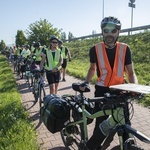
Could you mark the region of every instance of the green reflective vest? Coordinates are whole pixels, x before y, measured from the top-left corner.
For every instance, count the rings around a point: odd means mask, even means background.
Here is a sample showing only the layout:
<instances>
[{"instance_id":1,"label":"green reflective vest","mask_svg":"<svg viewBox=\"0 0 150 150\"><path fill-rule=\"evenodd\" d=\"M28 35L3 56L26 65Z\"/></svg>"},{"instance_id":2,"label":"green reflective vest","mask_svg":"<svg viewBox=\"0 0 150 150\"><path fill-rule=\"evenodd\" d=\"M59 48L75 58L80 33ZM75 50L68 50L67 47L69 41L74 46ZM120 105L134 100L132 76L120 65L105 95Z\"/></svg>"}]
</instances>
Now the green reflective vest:
<instances>
[{"instance_id":1,"label":"green reflective vest","mask_svg":"<svg viewBox=\"0 0 150 150\"><path fill-rule=\"evenodd\" d=\"M46 58L45 69L47 70L51 70L56 67L59 62L61 53L60 49L58 49L54 51L50 50L51 49L46 49ZM53 54L51 53L55 53L54 56L53 58Z\"/></svg>"}]
</instances>

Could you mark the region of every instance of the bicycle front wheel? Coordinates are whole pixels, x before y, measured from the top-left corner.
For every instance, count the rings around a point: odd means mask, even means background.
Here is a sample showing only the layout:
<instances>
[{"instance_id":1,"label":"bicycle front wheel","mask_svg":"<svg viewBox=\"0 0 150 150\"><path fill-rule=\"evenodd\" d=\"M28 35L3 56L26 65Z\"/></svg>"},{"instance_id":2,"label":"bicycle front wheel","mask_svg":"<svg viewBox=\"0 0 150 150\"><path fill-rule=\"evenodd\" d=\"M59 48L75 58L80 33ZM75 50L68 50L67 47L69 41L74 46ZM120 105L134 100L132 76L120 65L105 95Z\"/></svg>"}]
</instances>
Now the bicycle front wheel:
<instances>
[{"instance_id":1,"label":"bicycle front wheel","mask_svg":"<svg viewBox=\"0 0 150 150\"><path fill-rule=\"evenodd\" d=\"M14 62L14 73L16 73L18 68L17 69L17 64L18 63Z\"/></svg>"},{"instance_id":2,"label":"bicycle front wheel","mask_svg":"<svg viewBox=\"0 0 150 150\"><path fill-rule=\"evenodd\" d=\"M130 146L129 144L127 148L124 148L124 150L144 150L144 148L142 148L139 146L135 144L131 144Z\"/></svg>"},{"instance_id":3,"label":"bicycle front wheel","mask_svg":"<svg viewBox=\"0 0 150 150\"><path fill-rule=\"evenodd\" d=\"M40 85L39 90L39 103L40 109L43 105L43 100L46 94L46 92L43 86L44 85Z\"/></svg>"},{"instance_id":4,"label":"bicycle front wheel","mask_svg":"<svg viewBox=\"0 0 150 150\"><path fill-rule=\"evenodd\" d=\"M36 103L38 100L39 95L37 94L39 94L38 91L38 79L34 78L33 83L33 93Z\"/></svg>"},{"instance_id":5,"label":"bicycle front wheel","mask_svg":"<svg viewBox=\"0 0 150 150\"><path fill-rule=\"evenodd\" d=\"M82 136L84 132L83 131L83 127L79 125L75 125L73 126L68 126L65 128L60 132L62 140L66 148L66 150L74 150L81 149L80 147L83 140L83 136Z\"/></svg>"}]
</instances>

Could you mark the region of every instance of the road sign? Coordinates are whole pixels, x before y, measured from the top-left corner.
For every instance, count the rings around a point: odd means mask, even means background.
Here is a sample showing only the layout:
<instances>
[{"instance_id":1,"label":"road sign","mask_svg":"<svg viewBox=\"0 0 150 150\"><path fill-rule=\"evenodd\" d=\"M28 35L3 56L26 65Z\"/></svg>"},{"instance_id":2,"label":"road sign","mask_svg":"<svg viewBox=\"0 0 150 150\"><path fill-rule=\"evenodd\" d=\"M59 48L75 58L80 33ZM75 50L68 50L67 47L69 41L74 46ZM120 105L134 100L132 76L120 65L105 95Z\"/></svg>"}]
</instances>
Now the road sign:
<instances>
[{"instance_id":1,"label":"road sign","mask_svg":"<svg viewBox=\"0 0 150 150\"><path fill-rule=\"evenodd\" d=\"M134 3L136 1L134 0L130 0L131 3Z\"/></svg>"},{"instance_id":2,"label":"road sign","mask_svg":"<svg viewBox=\"0 0 150 150\"><path fill-rule=\"evenodd\" d=\"M130 2L128 6L134 8L135 8L135 4L131 3Z\"/></svg>"}]
</instances>

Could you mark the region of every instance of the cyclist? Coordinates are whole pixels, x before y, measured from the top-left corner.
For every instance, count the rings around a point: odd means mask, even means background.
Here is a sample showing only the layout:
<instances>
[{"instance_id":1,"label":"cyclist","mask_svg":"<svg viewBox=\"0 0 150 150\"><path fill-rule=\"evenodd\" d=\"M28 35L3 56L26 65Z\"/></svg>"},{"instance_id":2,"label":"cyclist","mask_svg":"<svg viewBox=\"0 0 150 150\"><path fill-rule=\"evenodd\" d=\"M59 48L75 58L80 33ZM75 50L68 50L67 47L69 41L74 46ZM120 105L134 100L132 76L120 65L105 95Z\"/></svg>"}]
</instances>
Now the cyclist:
<instances>
[{"instance_id":1,"label":"cyclist","mask_svg":"<svg viewBox=\"0 0 150 150\"><path fill-rule=\"evenodd\" d=\"M122 84L125 82L124 75L125 71L127 74L127 76L130 83L138 83L138 81L134 71L130 49L128 45L124 43L117 42L119 35L119 34L121 27L121 21L114 17L109 16L111 17L105 17L101 22L101 27L103 38L103 42L97 44L91 48L89 52L90 60L90 65L85 82L80 86L81 90L84 90L84 85L88 84L92 78L95 72L96 69L97 73L97 81L95 87L95 97L99 97L104 96L104 93L111 92L109 88L109 86L113 85ZM95 127L94 130L93 134L89 140L86 144L89 150L100 149L100 145L103 141L107 135L104 130L104 125L107 129L107 125L105 124L104 123L108 116L104 116L96 119ZM95 110L97 111L101 110L99 103L95 103Z\"/></svg>"},{"instance_id":2,"label":"cyclist","mask_svg":"<svg viewBox=\"0 0 150 150\"><path fill-rule=\"evenodd\" d=\"M14 63L16 61L18 56L17 55L17 47L15 45L13 48L14 59Z\"/></svg>"},{"instance_id":3,"label":"cyclist","mask_svg":"<svg viewBox=\"0 0 150 150\"><path fill-rule=\"evenodd\" d=\"M58 49L58 45L59 39L55 36L51 36L50 39L50 44L49 48L48 48L42 52L42 60L40 65L40 69L42 69L44 64L45 61L45 64L46 76L49 86L50 90L50 94L57 94L59 81L60 76L60 72L61 66L63 61L62 56L60 49Z\"/></svg>"},{"instance_id":4,"label":"cyclist","mask_svg":"<svg viewBox=\"0 0 150 150\"><path fill-rule=\"evenodd\" d=\"M25 45L23 50L21 54L24 59L25 59L24 62L25 63L28 57L29 55L30 57L31 52L29 48L29 45Z\"/></svg>"},{"instance_id":5,"label":"cyclist","mask_svg":"<svg viewBox=\"0 0 150 150\"><path fill-rule=\"evenodd\" d=\"M62 70L61 68L62 76L62 81L66 81L65 77L66 73L67 61L68 58L70 62L71 60L71 58L70 51L67 49L68 48L62 45L63 43L60 39L59 41L59 47L62 53L63 59Z\"/></svg>"},{"instance_id":6,"label":"cyclist","mask_svg":"<svg viewBox=\"0 0 150 150\"><path fill-rule=\"evenodd\" d=\"M33 41L30 47L32 53L35 49L34 46L35 42Z\"/></svg>"},{"instance_id":7,"label":"cyclist","mask_svg":"<svg viewBox=\"0 0 150 150\"><path fill-rule=\"evenodd\" d=\"M43 46L42 48L40 42L35 42L34 44L34 48L36 48L32 51L31 52L31 56L35 56L36 57L35 64L39 66L42 59L42 54Z\"/></svg>"}]
</instances>

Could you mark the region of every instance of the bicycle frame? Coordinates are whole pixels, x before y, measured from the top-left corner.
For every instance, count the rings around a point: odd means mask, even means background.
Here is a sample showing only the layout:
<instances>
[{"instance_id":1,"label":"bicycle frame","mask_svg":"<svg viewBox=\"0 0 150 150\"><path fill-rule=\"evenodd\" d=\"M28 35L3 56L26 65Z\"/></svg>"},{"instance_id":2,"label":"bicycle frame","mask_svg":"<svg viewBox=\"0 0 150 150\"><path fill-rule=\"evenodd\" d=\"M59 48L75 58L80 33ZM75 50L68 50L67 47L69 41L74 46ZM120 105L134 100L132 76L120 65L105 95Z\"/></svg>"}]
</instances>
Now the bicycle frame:
<instances>
[{"instance_id":1,"label":"bicycle frame","mask_svg":"<svg viewBox=\"0 0 150 150\"><path fill-rule=\"evenodd\" d=\"M69 136L69 135L66 130L68 126L69 127L74 126L78 124L79 125L83 125L83 134L84 134L81 140L83 140L80 142L86 143L88 139L87 119L87 118L92 119L94 119L98 117L108 115L112 115L116 116L119 111L122 110L123 113L123 108L121 106L114 109L113 110L113 115L112 113L112 109L107 109L104 111L102 110L93 114L92 114L85 109L85 105L83 101L84 101L83 97L83 93L81 93L82 102L82 106L80 107L77 106L72 103L72 106L75 106L78 110L81 114L82 112L82 117L81 119L77 121L69 122L64 129L64 133ZM124 119L120 122L119 120L117 124L116 122L117 118L116 117L114 121L112 116L111 121L113 121L114 128L111 133L107 136L103 144L101 149L104 150L108 147L111 141L110 142L110 137L112 137L116 134L114 133L118 133L119 140L120 146L120 150L123 150L123 145L125 141L124 141L123 137L123 133L121 133L119 129L123 129L126 133L134 135L136 137L142 141L148 143L150 143L150 138L144 135L140 132L134 129L128 124L127 125L125 119ZM89 102L92 101L92 100L89 99ZM93 102L97 100L95 100L93 98Z\"/></svg>"},{"instance_id":2,"label":"bicycle frame","mask_svg":"<svg viewBox=\"0 0 150 150\"><path fill-rule=\"evenodd\" d=\"M101 116L110 115L112 114L112 111L110 110L106 110L105 112L102 110L93 114L90 114L85 108L85 103L84 105L83 103L82 108L77 108L81 110L78 111L82 112L83 119L81 119L81 120L69 123L67 126L70 126L78 124L83 124L84 128L84 137L86 141L88 138L87 122L87 118L92 119L94 119ZM121 110L121 107L119 108L120 107L116 108L116 110L117 112L120 108Z\"/></svg>"}]
</instances>

